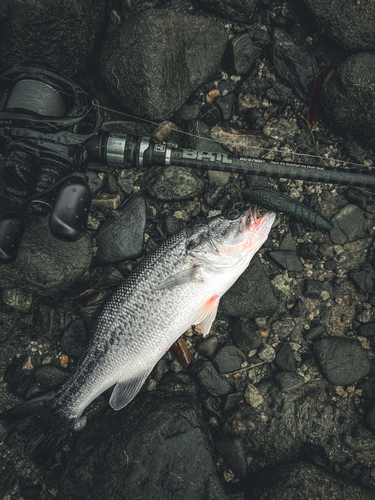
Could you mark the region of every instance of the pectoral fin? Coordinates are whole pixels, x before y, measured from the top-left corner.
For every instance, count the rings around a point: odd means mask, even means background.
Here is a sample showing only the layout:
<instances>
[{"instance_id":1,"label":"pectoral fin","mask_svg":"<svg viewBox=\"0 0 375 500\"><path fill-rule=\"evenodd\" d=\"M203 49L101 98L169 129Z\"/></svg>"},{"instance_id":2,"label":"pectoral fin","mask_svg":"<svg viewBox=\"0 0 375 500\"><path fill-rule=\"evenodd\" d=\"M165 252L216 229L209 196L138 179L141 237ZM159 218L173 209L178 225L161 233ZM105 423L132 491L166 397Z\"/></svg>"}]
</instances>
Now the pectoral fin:
<instances>
[{"instance_id":1,"label":"pectoral fin","mask_svg":"<svg viewBox=\"0 0 375 500\"><path fill-rule=\"evenodd\" d=\"M194 282L200 282L203 280L198 280L195 276L199 266L195 264L189 269L185 270L170 277L165 280L159 285L156 288L156 290L170 288L181 285Z\"/></svg>"},{"instance_id":2,"label":"pectoral fin","mask_svg":"<svg viewBox=\"0 0 375 500\"><path fill-rule=\"evenodd\" d=\"M218 295L214 295L202 306L197 310L193 316L192 324L196 324L201 330L204 337L208 334L211 328L212 324L216 317L219 303L220 299Z\"/></svg>"},{"instance_id":3,"label":"pectoral fin","mask_svg":"<svg viewBox=\"0 0 375 500\"><path fill-rule=\"evenodd\" d=\"M113 390L109 403L114 410L120 410L130 402L137 394L154 367L154 365L149 369L147 369L138 376L133 378L128 379L117 383Z\"/></svg>"}]
</instances>

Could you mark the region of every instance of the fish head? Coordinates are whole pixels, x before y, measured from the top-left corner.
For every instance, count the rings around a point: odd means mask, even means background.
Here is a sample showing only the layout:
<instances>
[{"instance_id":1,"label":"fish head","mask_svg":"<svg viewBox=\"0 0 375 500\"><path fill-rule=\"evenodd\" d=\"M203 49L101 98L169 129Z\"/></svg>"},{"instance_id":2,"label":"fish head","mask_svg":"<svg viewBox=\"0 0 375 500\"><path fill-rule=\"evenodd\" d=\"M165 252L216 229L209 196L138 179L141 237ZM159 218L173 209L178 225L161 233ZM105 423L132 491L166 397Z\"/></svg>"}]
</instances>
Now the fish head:
<instances>
[{"instance_id":1,"label":"fish head","mask_svg":"<svg viewBox=\"0 0 375 500\"><path fill-rule=\"evenodd\" d=\"M211 261L216 260L224 265L235 261L241 259L245 256L249 257L249 261L266 240L273 224L276 214L271 211L266 212L262 217L257 217L255 208L251 207L250 209L242 213L235 211L228 211L226 215L221 215L206 219L201 225L189 241L187 246L188 254L195 260Z\"/></svg>"}]
</instances>

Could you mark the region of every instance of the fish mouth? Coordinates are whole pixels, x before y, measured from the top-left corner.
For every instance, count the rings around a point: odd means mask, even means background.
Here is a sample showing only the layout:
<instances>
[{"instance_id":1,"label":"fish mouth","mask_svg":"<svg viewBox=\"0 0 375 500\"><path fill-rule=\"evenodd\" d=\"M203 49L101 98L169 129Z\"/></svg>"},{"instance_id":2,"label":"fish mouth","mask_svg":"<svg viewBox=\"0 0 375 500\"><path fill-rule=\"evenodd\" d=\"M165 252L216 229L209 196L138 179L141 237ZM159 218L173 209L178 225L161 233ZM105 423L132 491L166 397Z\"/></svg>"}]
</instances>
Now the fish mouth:
<instances>
[{"instance_id":1,"label":"fish mouth","mask_svg":"<svg viewBox=\"0 0 375 500\"><path fill-rule=\"evenodd\" d=\"M242 224L242 232L249 233L255 233L259 231L264 227L268 228L270 221L272 226L276 214L273 212L268 210L260 209L256 206L251 206L245 214L242 219L241 226Z\"/></svg>"}]
</instances>

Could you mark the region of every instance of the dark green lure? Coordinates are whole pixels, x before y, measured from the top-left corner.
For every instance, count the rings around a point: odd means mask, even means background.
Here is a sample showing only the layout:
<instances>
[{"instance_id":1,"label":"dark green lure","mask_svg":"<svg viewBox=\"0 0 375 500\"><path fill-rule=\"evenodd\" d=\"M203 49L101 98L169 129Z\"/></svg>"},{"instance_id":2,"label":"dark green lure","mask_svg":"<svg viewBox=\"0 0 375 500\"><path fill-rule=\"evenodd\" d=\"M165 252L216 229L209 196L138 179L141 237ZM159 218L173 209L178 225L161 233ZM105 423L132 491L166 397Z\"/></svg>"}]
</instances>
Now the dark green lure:
<instances>
[{"instance_id":1,"label":"dark green lure","mask_svg":"<svg viewBox=\"0 0 375 500\"><path fill-rule=\"evenodd\" d=\"M323 215L282 193L270 187L257 186L244 189L243 194L246 200L265 208L286 214L305 225L318 230L325 231L329 231L333 228L331 222Z\"/></svg>"}]
</instances>

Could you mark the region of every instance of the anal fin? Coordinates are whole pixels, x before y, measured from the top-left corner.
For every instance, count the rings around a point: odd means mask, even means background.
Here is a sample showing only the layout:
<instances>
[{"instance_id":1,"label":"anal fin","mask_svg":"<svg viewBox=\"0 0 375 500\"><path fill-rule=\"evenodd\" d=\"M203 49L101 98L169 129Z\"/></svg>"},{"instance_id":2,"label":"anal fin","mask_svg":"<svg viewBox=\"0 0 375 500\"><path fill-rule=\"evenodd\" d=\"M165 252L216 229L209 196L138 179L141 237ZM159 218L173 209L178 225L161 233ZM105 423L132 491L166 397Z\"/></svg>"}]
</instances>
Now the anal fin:
<instances>
[{"instance_id":1,"label":"anal fin","mask_svg":"<svg viewBox=\"0 0 375 500\"><path fill-rule=\"evenodd\" d=\"M120 410L130 402L137 394L154 367L154 364L152 367L147 369L137 376L117 383L113 390L109 403L114 410Z\"/></svg>"},{"instance_id":2,"label":"anal fin","mask_svg":"<svg viewBox=\"0 0 375 500\"><path fill-rule=\"evenodd\" d=\"M216 317L219 303L220 299L218 295L214 295L202 306L195 312L192 323L197 325L201 329L203 336L206 336L209 332L211 328L212 324Z\"/></svg>"}]
</instances>

